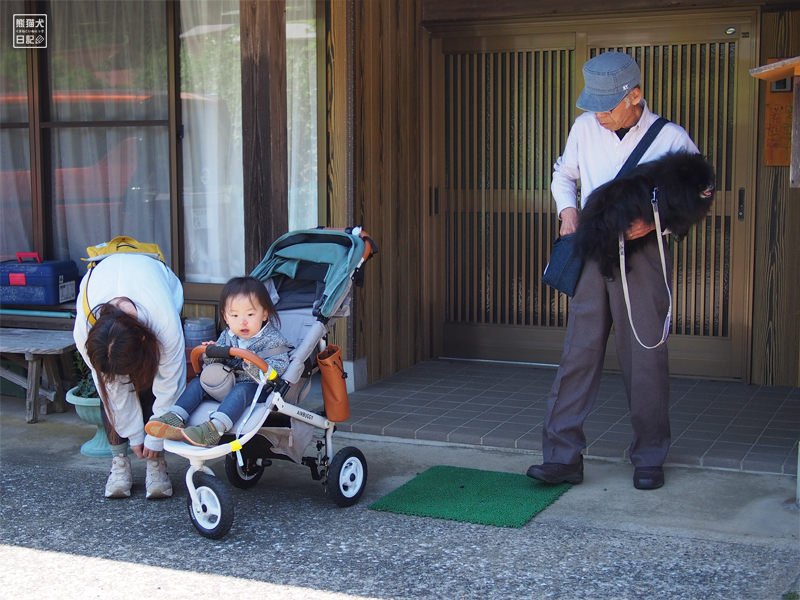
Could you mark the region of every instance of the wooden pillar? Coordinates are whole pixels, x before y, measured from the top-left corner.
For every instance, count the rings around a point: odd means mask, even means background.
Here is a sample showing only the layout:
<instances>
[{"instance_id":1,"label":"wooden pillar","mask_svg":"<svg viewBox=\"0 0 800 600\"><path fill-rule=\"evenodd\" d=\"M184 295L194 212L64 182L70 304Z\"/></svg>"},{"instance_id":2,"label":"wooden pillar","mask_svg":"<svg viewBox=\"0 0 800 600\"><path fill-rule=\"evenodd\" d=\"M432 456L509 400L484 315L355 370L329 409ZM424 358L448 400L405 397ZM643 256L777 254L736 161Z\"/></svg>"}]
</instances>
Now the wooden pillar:
<instances>
[{"instance_id":1,"label":"wooden pillar","mask_svg":"<svg viewBox=\"0 0 800 600\"><path fill-rule=\"evenodd\" d=\"M363 224L354 221L353 180L353 135L354 119L353 95L354 11L353 0L333 0L325 3L326 16L325 47L325 89L327 142L326 179L326 225L337 228ZM352 361L364 356L364 348L358 354L355 342L355 325L358 321L359 306L357 302L352 302L350 317L338 323L333 330L332 341L341 347L345 361Z\"/></svg>"},{"instance_id":2,"label":"wooden pillar","mask_svg":"<svg viewBox=\"0 0 800 600\"><path fill-rule=\"evenodd\" d=\"M240 0L242 91L242 121L245 257L245 267L248 272L259 263L274 240L288 231L288 177L286 43L285 0L273 0L266 2L255 0Z\"/></svg>"}]
</instances>

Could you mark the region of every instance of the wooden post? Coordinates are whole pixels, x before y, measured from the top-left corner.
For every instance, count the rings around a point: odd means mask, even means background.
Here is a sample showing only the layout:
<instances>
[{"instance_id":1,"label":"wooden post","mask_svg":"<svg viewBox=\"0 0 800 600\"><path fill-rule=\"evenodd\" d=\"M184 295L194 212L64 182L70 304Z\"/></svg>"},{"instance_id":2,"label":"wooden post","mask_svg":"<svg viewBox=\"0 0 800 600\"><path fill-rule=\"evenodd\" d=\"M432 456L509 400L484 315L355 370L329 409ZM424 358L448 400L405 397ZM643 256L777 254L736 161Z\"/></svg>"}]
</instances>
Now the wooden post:
<instances>
[{"instance_id":1,"label":"wooden post","mask_svg":"<svg viewBox=\"0 0 800 600\"><path fill-rule=\"evenodd\" d=\"M288 175L286 49L286 28L285 1L277 0L266 2L255 0L241 0L240 7L241 43L243 168L245 244L245 267L248 272L260 262L273 241L288 230Z\"/></svg>"},{"instance_id":2,"label":"wooden post","mask_svg":"<svg viewBox=\"0 0 800 600\"><path fill-rule=\"evenodd\" d=\"M42 368L42 359L37 357L31 353L26 353L25 358L28 363L27 377L26 410L26 421L29 423L37 423L39 415L39 390Z\"/></svg>"},{"instance_id":3,"label":"wooden post","mask_svg":"<svg viewBox=\"0 0 800 600\"><path fill-rule=\"evenodd\" d=\"M790 187L796 188L800 187L800 65L795 67L793 79L793 111L792 134L792 149L790 173Z\"/></svg>"}]
</instances>

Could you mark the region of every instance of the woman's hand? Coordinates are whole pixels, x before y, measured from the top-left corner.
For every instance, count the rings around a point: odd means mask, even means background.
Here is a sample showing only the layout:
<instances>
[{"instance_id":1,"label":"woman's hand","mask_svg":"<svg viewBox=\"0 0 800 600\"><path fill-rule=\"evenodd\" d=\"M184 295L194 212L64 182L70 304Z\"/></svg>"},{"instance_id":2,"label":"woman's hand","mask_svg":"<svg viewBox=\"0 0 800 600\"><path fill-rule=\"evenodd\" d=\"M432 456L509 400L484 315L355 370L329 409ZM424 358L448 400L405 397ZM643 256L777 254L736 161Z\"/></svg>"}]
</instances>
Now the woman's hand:
<instances>
[{"instance_id":1,"label":"woman's hand","mask_svg":"<svg viewBox=\"0 0 800 600\"><path fill-rule=\"evenodd\" d=\"M156 459L158 456L158 451L149 449L144 446L144 444L139 444L141 445L131 446L131 449L137 457L137 458L142 459L144 458L149 459Z\"/></svg>"},{"instance_id":2,"label":"woman's hand","mask_svg":"<svg viewBox=\"0 0 800 600\"><path fill-rule=\"evenodd\" d=\"M150 459L157 459L158 457L158 451L149 449L149 448L144 447L142 452L143 456L143 458Z\"/></svg>"},{"instance_id":3,"label":"woman's hand","mask_svg":"<svg viewBox=\"0 0 800 600\"><path fill-rule=\"evenodd\" d=\"M216 342L214 341L206 341L201 343L202 346L216 345Z\"/></svg>"}]
</instances>

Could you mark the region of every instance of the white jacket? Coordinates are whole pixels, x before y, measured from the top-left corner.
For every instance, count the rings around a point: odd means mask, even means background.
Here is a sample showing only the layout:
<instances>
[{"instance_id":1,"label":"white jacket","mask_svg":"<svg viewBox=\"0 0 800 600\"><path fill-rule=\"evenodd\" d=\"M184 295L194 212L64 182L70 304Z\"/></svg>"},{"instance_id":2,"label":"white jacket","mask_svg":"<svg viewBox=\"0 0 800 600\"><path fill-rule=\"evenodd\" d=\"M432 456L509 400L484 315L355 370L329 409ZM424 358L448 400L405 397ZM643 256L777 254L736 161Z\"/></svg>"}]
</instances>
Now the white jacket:
<instances>
[{"instance_id":1,"label":"white jacket","mask_svg":"<svg viewBox=\"0 0 800 600\"><path fill-rule=\"evenodd\" d=\"M138 319L154 332L161 346L161 361L152 388L155 399L153 410L155 416L161 416L170 408L185 389L186 369L184 338L180 315L183 304L183 290L180 280L162 263L148 256L132 254L114 254L100 261L93 269L90 277L83 276L77 300L77 314L73 334L78 349L91 370L97 384L97 375L86 354L86 341L90 327L82 307L88 279L88 300L91 309L117 297L127 297L137 305ZM108 386L108 402L115 430L133 446L144 443L147 448L158 451L163 450L163 440L145 434L141 406L131 385L115 382Z\"/></svg>"},{"instance_id":2,"label":"white jacket","mask_svg":"<svg viewBox=\"0 0 800 600\"><path fill-rule=\"evenodd\" d=\"M641 99L643 111L638 121L620 141L615 132L603 128L597 120L594 113L582 113L576 120L570 131L564 151L555 164L550 192L555 200L558 214L568 207L577 208L577 180L581 180L581 203L582 207L593 190L615 178L617 174L649 128L659 117L649 110L646 101ZM699 153L698 149L684 129L675 123L667 123L640 160L639 164L657 159L667 152L683 150L692 153Z\"/></svg>"}]
</instances>

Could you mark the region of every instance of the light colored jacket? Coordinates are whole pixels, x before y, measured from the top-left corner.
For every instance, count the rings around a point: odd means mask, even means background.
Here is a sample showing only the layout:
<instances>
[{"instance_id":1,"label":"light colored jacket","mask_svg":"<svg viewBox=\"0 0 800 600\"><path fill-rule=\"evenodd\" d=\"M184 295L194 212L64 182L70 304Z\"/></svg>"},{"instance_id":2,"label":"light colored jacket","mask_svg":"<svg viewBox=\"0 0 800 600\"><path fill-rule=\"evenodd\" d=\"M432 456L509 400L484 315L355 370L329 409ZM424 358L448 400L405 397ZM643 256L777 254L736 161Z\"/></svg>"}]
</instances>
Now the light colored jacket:
<instances>
[{"instance_id":1,"label":"light colored jacket","mask_svg":"<svg viewBox=\"0 0 800 600\"><path fill-rule=\"evenodd\" d=\"M183 330L180 315L183 304L183 288L178 277L162 263L148 256L132 254L114 254L102 260L94 267L91 276L82 278L76 306L82 307L88 279L88 302L92 309L117 297L127 297L137 305L139 320L154 332L161 347L161 360L152 388L155 399L153 410L155 416L161 416L170 408L185 389L186 379L186 365ZM148 449L159 451L163 449L163 440L145 434L142 410L136 394L129 383L113 382L107 386L109 407L116 432L133 446L144 443ZM84 313L78 309L73 334L77 347L91 371L97 384L97 374L86 355L86 342L90 326Z\"/></svg>"},{"instance_id":2,"label":"light colored jacket","mask_svg":"<svg viewBox=\"0 0 800 600\"><path fill-rule=\"evenodd\" d=\"M576 120L569 134L564 151L555 163L551 188L551 193L556 203L558 213L569 207L577 208L577 180L581 180L581 197L582 207L593 190L613 179L622 167L648 129L659 117L650 111L644 99L641 99L643 111L639 120L620 141L616 133L601 126L593 113L583 113ZM657 159L667 152L682 150L698 154L698 149L685 130L677 124L667 123L641 158L639 164Z\"/></svg>"},{"instance_id":3,"label":"light colored jacket","mask_svg":"<svg viewBox=\"0 0 800 600\"><path fill-rule=\"evenodd\" d=\"M234 335L229 328L225 329L217 340L216 344L232 347L244 348L260 356L281 376L289 365L288 347L289 343L277 328L268 321L257 334L251 338L246 340ZM252 375L258 382L259 370L254 364L245 365L244 360L238 357L222 359L203 357L206 364L220 362L232 368L236 376L236 383L255 381L247 373ZM267 351L282 347L287 349L281 353L273 354Z\"/></svg>"}]
</instances>

